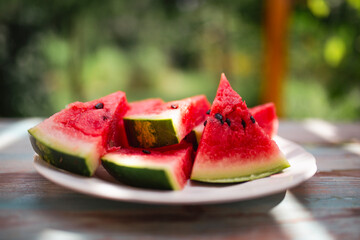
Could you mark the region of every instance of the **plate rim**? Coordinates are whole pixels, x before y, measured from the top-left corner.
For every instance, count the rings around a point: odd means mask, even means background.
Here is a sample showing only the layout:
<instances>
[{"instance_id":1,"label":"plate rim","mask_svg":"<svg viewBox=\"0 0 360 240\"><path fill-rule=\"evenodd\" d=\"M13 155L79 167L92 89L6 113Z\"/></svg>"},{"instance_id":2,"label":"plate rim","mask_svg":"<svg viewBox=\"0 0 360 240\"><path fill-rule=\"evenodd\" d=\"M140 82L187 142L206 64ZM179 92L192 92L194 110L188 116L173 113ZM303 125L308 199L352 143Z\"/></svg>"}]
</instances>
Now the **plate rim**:
<instances>
[{"instance_id":1,"label":"plate rim","mask_svg":"<svg viewBox=\"0 0 360 240\"><path fill-rule=\"evenodd\" d=\"M174 205L189 205L212 204L229 203L227 202L243 201L280 193L292 188L310 179L317 171L316 161L315 157L301 146L291 141L281 137L277 136L273 139L277 142L280 141L292 145L296 149L307 155L306 158L312 163L308 170L300 176L303 176L286 185L286 187L281 187L274 189L269 188L259 192L253 192L247 195L235 194L224 196L218 196L214 198L206 199L201 198L199 199L194 198L184 199L180 201L176 201L176 195L181 194L182 191L164 191L138 188L129 186L121 185L104 180L97 177L84 177L55 167L43 160L35 153L33 163L37 172L45 178L50 181L65 188L87 195L95 197L119 201L149 204ZM122 190L131 191L145 195L157 193L161 195L157 198L148 198L144 197L142 198L131 196L115 196L106 193L99 194L99 192L80 187L75 184L73 185L60 181L59 176L65 176L69 180L73 179L74 180L82 179L86 182L91 181L100 181L100 183L112 188L126 188ZM256 181L266 181L267 178L262 178L243 183L235 183L230 185L234 185L250 183ZM168 198L162 198L163 194L168 195ZM224 189L219 189L219 192L226 192ZM190 187L188 183L186 187ZM279 175L284 173L280 172Z\"/></svg>"}]
</instances>

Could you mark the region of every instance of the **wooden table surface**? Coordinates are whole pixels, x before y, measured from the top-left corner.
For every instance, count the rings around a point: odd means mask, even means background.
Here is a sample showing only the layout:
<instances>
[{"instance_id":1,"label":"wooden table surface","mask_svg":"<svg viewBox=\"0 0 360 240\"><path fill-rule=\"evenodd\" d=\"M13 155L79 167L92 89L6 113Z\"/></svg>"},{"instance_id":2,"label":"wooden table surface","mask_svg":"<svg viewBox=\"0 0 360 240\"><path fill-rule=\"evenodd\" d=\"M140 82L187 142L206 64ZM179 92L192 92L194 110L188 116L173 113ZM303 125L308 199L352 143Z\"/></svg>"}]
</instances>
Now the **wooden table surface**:
<instances>
[{"instance_id":1,"label":"wooden table surface","mask_svg":"<svg viewBox=\"0 0 360 240\"><path fill-rule=\"evenodd\" d=\"M38 174L33 167L33 152L28 139L26 129L36 124L40 119L0 119L0 239L157 239L314 239L318 240L337 239L360 239L360 123L331 123L315 119L298 122L282 121L280 124L279 135L300 144L317 158L318 172L311 179L286 192L254 200L215 205L181 206L151 205L112 201L92 197L75 192L54 184Z\"/></svg>"}]
</instances>

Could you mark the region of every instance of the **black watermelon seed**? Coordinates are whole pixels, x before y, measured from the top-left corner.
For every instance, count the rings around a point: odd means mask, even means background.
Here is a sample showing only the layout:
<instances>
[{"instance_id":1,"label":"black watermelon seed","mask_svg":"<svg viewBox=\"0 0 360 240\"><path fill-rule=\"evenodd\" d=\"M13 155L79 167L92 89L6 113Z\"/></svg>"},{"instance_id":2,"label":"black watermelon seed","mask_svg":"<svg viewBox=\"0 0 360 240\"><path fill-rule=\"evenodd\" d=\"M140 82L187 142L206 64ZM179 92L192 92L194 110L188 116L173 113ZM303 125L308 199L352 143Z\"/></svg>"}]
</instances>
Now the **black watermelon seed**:
<instances>
[{"instance_id":1,"label":"black watermelon seed","mask_svg":"<svg viewBox=\"0 0 360 240\"><path fill-rule=\"evenodd\" d=\"M246 128L246 123L242 118L242 122L241 123L244 129Z\"/></svg>"},{"instance_id":2,"label":"black watermelon seed","mask_svg":"<svg viewBox=\"0 0 360 240\"><path fill-rule=\"evenodd\" d=\"M151 152L148 150L142 150L142 152L146 154L150 154Z\"/></svg>"},{"instance_id":3,"label":"black watermelon seed","mask_svg":"<svg viewBox=\"0 0 360 240\"><path fill-rule=\"evenodd\" d=\"M104 105L103 103L99 103L95 105L95 108L97 109L101 109L105 106Z\"/></svg>"},{"instance_id":4,"label":"black watermelon seed","mask_svg":"<svg viewBox=\"0 0 360 240\"><path fill-rule=\"evenodd\" d=\"M224 122L221 118L220 122L222 126L224 123Z\"/></svg>"},{"instance_id":5,"label":"black watermelon seed","mask_svg":"<svg viewBox=\"0 0 360 240\"><path fill-rule=\"evenodd\" d=\"M103 116L103 120L105 121L109 118L107 116Z\"/></svg>"},{"instance_id":6,"label":"black watermelon seed","mask_svg":"<svg viewBox=\"0 0 360 240\"><path fill-rule=\"evenodd\" d=\"M211 110L209 109L206 113L208 116L210 114Z\"/></svg>"},{"instance_id":7,"label":"black watermelon seed","mask_svg":"<svg viewBox=\"0 0 360 240\"><path fill-rule=\"evenodd\" d=\"M223 119L223 117L220 113L216 113L215 116L216 119L221 120Z\"/></svg>"},{"instance_id":8,"label":"black watermelon seed","mask_svg":"<svg viewBox=\"0 0 360 240\"><path fill-rule=\"evenodd\" d=\"M172 104L171 107L173 109L177 109L179 107L176 105Z\"/></svg>"},{"instance_id":9,"label":"black watermelon seed","mask_svg":"<svg viewBox=\"0 0 360 240\"><path fill-rule=\"evenodd\" d=\"M207 122L207 120L204 121L204 126L206 126Z\"/></svg>"},{"instance_id":10,"label":"black watermelon seed","mask_svg":"<svg viewBox=\"0 0 360 240\"><path fill-rule=\"evenodd\" d=\"M255 123L255 118L252 116L250 116L251 121L254 123Z\"/></svg>"},{"instance_id":11,"label":"black watermelon seed","mask_svg":"<svg viewBox=\"0 0 360 240\"><path fill-rule=\"evenodd\" d=\"M229 127L231 124L231 123L230 119L226 118L225 122L228 124Z\"/></svg>"}]
</instances>

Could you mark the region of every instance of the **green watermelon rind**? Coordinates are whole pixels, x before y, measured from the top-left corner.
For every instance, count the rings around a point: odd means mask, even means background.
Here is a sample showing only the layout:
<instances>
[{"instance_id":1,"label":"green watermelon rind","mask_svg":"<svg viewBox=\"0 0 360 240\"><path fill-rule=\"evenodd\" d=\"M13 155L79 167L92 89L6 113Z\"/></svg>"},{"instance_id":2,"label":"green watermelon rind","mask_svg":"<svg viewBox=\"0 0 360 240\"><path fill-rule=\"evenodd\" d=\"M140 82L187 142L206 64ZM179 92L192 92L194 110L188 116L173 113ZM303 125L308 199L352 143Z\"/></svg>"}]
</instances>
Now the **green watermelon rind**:
<instances>
[{"instance_id":1,"label":"green watermelon rind","mask_svg":"<svg viewBox=\"0 0 360 240\"><path fill-rule=\"evenodd\" d=\"M126 133L129 145L133 147L144 148L153 148L176 144L182 140L177 131L178 127L173 118L167 119L161 119L153 118L155 119L147 118L143 118L135 116L128 116L123 118Z\"/></svg>"},{"instance_id":2,"label":"green watermelon rind","mask_svg":"<svg viewBox=\"0 0 360 240\"><path fill-rule=\"evenodd\" d=\"M72 142L69 146L61 145L63 146L53 144L51 140L47 140L45 135L41 134L36 127L35 127L28 130L31 144L36 153L45 161L58 168L74 173L89 177L91 177L94 173L99 164L98 156L90 149L86 152L80 153L74 150Z\"/></svg>"},{"instance_id":3,"label":"green watermelon rind","mask_svg":"<svg viewBox=\"0 0 360 240\"><path fill-rule=\"evenodd\" d=\"M104 168L116 179L126 184L137 187L156 189L165 190L181 190L182 188L177 181L173 176L170 169L163 167L146 165L148 166L140 165L137 166L125 164L121 164L119 159L114 155L110 153L102 157L101 161Z\"/></svg>"}]
</instances>

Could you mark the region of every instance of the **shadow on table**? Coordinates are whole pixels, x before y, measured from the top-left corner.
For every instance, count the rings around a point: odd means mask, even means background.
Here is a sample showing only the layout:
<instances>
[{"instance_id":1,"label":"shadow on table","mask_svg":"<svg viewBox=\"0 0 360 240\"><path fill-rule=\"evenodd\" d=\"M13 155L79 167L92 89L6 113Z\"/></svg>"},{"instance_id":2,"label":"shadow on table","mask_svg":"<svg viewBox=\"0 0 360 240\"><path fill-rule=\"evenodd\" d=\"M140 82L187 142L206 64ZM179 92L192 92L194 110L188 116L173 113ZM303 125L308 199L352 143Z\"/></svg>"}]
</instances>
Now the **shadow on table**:
<instances>
[{"instance_id":1,"label":"shadow on table","mask_svg":"<svg viewBox=\"0 0 360 240\"><path fill-rule=\"evenodd\" d=\"M257 235L260 237L267 232L276 235L282 235L281 230L277 230L278 225L269 213L270 210L281 202L285 196L285 192L278 194L258 199L246 201L223 204L199 205L184 205L176 206L140 204L120 202L94 198L76 194L70 195L68 199L63 199L64 203L56 203L57 207L65 209L54 212L43 212L47 219L54 222L58 222L56 229L63 231L70 231L79 232L86 235L86 238L92 237L115 236L119 235L128 237L156 239L165 239L181 237L194 237L207 239L212 236L246 236L253 237ZM276 236L275 237L281 238L284 236ZM61 206L65 204L69 207ZM73 210L67 210L68 207ZM72 209L79 209L75 211Z\"/></svg>"}]
</instances>

